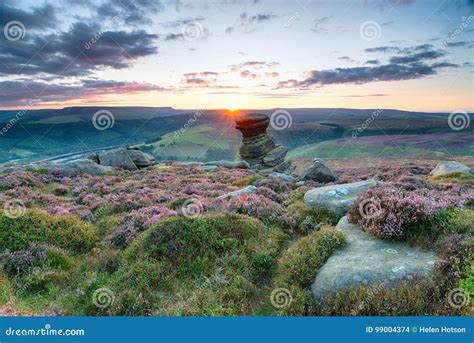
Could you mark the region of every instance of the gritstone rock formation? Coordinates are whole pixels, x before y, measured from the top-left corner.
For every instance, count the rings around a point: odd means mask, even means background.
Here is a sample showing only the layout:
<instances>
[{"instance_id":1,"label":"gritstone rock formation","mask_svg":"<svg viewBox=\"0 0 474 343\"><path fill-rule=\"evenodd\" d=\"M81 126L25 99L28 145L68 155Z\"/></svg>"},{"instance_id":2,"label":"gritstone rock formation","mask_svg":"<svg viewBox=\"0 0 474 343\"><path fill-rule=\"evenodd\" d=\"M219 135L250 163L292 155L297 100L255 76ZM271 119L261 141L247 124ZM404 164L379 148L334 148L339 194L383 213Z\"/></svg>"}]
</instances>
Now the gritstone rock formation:
<instances>
[{"instance_id":1,"label":"gritstone rock formation","mask_svg":"<svg viewBox=\"0 0 474 343\"><path fill-rule=\"evenodd\" d=\"M256 113L249 113L236 119L236 128L241 131L243 136L242 145L239 150L240 158L248 162L251 168L271 171L286 172L291 172L291 164L284 161L288 148L277 145L273 140L266 132L270 122L269 117L264 114Z\"/></svg>"}]
</instances>

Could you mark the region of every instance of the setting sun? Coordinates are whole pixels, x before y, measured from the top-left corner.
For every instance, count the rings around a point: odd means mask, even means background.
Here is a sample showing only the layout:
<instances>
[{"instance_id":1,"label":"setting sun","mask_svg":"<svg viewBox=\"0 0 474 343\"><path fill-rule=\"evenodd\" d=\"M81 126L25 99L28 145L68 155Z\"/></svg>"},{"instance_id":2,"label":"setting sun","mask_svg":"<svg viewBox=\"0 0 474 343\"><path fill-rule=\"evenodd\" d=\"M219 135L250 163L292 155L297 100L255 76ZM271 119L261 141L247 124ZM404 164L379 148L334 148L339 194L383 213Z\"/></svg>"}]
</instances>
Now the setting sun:
<instances>
[{"instance_id":1,"label":"setting sun","mask_svg":"<svg viewBox=\"0 0 474 343\"><path fill-rule=\"evenodd\" d=\"M236 112L235 111L239 110L240 106L235 102L232 102L230 103L226 106L228 111L232 112Z\"/></svg>"}]
</instances>

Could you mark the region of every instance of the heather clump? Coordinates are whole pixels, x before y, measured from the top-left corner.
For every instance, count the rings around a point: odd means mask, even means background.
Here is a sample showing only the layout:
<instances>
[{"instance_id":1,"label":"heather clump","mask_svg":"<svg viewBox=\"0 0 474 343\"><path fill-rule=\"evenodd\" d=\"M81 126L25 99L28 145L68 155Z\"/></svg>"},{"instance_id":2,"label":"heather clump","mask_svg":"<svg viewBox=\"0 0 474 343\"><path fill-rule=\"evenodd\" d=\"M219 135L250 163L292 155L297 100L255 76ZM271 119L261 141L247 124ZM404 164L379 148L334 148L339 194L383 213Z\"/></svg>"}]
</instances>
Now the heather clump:
<instances>
[{"instance_id":1,"label":"heather clump","mask_svg":"<svg viewBox=\"0 0 474 343\"><path fill-rule=\"evenodd\" d=\"M269 230L256 219L236 214L223 213L204 215L193 219L180 216L167 219L154 224L125 251L124 260L114 275L110 288L116 290L116 300L110 313L124 315L152 314L157 315L240 315L250 313L260 293L259 289L268 279L284 237L283 232L276 228Z\"/></svg>"},{"instance_id":2,"label":"heather clump","mask_svg":"<svg viewBox=\"0 0 474 343\"><path fill-rule=\"evenodd\" d=\"M395 238L400 239L404 237L409 229L414 225L428 221L435 215L444 209L454 206L463 206L466 200L461 194L454 192L444 192L437 189L420 188L415 191L410 191L405 188L393 183L386 183L369 189L360 195L349 211L349 220L354 223L360 223L366 231L378 236L386 238Z\"/></svg>"},{"instance_id":3,"label":"heather clump","mask_svg":"<svg viewBox=\"0 0 474 343\"><path fill-rule=\"evenodd\" d=\"M129 245L139 232L143 231L151 225L167 217L176 216L177 212L164 206L155 206L151 207L146 207L138 210L134 210L124 218L123 223L116 231L105 238L105 241L110 242L119 247L123 248Z\"/></svg>"},{"instance_id":4,"label":"heather clump","mask_svg":"<svg viewBox=\"0 0 474 343\"><path fill-rule=\"evenodd\" d=\"M39 188L43 186L43 183L40 178L36 175L30 172L26 171L15 171L9 174L0 176L0 191L21 187Z\"/></svg>"},{"instance_id":5,"label":"heather clump","mask_svg":"<svg viewBox=\"0 0 474 343\"><path fill-rule=\"evenodd\" d=\"M294 243L282 254L277 263L277 268L276 275L273 281L275 288L288 290L292 300L288 305L280 310L277 314L284 315L306 315L311 313L315 304L309 290L310 285L318 271L335 250L339 249L345 245L344 235L328 225L318 230L305 237L301 238Z\"/></svg>"},{"instance_id":6,"label":"heather clump","mask_svg":"<svg viewBox=\"0 0 474 343\"><path fill-rule=\"evenodd\" d=\"M16 277L25 275L31 272L35 268L51 269L56 268L69 268L72 264L71 260L64 251L56 247L44 244L37 244L33 242L29 246L28 248L14 252L6 251L1 255L0 260L2 263L3 269L9 277Z\"/></svg>"},{"instance_id":7,"label":"heather clump","mask_svg":"<svg viewBox=\"0 0 474 343\"><path fill-rule=\"evenodd\" d=\"M276 177L267 177L269 178L261 179L255 182L255 186L260 187L266 187L272 190L277 193L283 193L290 192L293 188L293 186L289 183L288 183L281 179Z\"/></svg>"},{"instance_id":8,"label":"heather clump","mask_svg":"<svg viewBox=\"0 0 474 343\"><path fill-rule=\"evenodd\" d=\"M276 202L262 195L249 194L239 196L230 198L231 199L225 201L222 205L222 210L246 215L257 218L268 224L279 223L284 220L283 217L286 213L284 208Z\"/></svg>"}]
</instances>

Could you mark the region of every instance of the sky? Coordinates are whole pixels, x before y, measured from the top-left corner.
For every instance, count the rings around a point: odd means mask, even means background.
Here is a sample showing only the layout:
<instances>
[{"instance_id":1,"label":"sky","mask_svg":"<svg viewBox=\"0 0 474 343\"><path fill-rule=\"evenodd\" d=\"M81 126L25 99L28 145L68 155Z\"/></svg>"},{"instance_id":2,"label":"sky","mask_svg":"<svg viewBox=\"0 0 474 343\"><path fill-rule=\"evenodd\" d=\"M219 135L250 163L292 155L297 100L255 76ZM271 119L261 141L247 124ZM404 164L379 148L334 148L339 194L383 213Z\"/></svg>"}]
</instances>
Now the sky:
<instances>
[{"instance_id":1,"label":"sky","mask_svg":"<svg viewBox=\"0 0 474 343\"><path fill-rule=\"evenodd\" d=\"M173 107L178 109L301 108L388 108L418 111L474 111L473 81L474 77L474 0L352 0L319 1L315 0L184 1L152 0L74 0L50 1L2 0L0 4L0 109L43 108L60 108L72 106L140 106Z\"/></svg>"}]
</instances>

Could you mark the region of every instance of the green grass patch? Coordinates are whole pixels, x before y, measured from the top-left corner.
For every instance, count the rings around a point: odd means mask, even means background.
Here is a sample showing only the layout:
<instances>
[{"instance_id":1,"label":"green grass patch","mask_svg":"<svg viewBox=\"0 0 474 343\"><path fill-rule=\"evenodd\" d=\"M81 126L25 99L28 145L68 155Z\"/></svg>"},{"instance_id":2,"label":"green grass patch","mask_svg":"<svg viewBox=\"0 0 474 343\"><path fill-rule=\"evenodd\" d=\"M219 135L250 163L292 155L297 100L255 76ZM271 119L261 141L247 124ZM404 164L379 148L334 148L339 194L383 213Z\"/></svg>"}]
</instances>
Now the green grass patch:
<instances>
[{"instance_id":1,"label":"green grass patch","mask_svg":"<svg viewBox=\"0 0 474 343\"><path fill-rule=\"evenodd\" d=\"M33 210L27 210L25 214L17 218L9 218L4 214L0 214L0 246L0 254L6 250L15 251L25 249L33 242L50 244L68 251L72 254L78 254L87 252L93 247L98 239L97 231L90 225L82 221L73 215L57 216L51 215L47 213Z\"/></svg>"}]
</instances>

